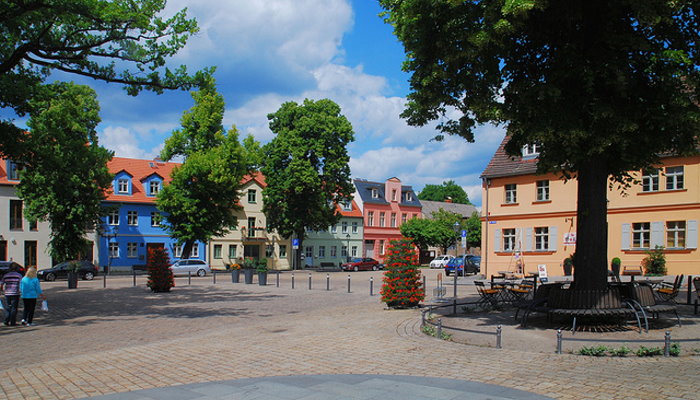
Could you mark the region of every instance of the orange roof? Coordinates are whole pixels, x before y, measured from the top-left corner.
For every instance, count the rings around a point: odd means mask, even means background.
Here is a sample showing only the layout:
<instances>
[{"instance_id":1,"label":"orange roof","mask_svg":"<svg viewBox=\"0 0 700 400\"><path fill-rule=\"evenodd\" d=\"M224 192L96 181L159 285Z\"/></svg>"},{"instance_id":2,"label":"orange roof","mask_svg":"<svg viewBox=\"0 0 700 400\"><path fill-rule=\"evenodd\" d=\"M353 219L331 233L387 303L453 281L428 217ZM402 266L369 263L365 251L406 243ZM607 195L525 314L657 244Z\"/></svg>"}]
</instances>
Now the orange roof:
<instances>
[{"instance_id":1,"label":"orange roof","mask_svg":"<svg viewBox=\"0 0 700 400\"><path fill-rule=\"evenodd\" d=\"M16 185L20 182L11 180L8 179L7 162L7 160L3 158L0 158L0 184L3 185Z\"/></svg>"},{"instance_id":2,"label":"orange roof","mask_svg":"<svg viewBox=\"0 0 700 400\"><path fill-rule=\"evenodd\" d=\"M363 215L359 208L357 204L353 199L352 202L352 210L350 211L344 211L340 205L336 205L336 211L340 213L342 216L349 217L363 217Z\"/></svg>"},{"instance_id":3,"label":"orange roof","mask_svg":"<svg viewBox=\"0 0 700 400\"><path fill-rule=\"evenodd\" d=\"M257 171L253 173L245 175L241 180L241 184L245 184L251 181L252 180L256 181L263 189L267 186L265 179L265 177L261 172Z\"/></svg>"},{"instance_id":4,"label":"orange roof","mask_svg":"<svg viewBox=\"0 0 700 400\"><path fill-rule=\"evenodd\" d=\"M105 200L110 201L145 203L155 203L155 197L146 196L146 191L143 185L143 180L151 175L156 174L163 178L164 184L170 183L171 179L170 175L173 169L181 165L180 163L157 161L159 160L148 160L114 157L107 165L110 173L115 174L123 171L132 176L132 195L117 195L113 193L113 189L108 190Z\"/></svg>"}]
</instances>

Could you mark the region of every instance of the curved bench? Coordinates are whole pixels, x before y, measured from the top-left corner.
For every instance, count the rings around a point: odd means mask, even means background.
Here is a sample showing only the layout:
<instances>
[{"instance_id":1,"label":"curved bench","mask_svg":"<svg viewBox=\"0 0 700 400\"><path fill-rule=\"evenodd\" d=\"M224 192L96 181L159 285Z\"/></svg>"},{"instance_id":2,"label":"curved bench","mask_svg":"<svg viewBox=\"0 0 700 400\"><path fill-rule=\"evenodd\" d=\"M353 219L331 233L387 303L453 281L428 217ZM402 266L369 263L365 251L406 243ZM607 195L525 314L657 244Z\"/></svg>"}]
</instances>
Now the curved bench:
<instances>
[{"instance_id":1,"label":"curved bench","mask_svg":"<svg viewBox=\"0 0 700 400\"><path fill-rule=\"evenodd\" d=\"M549 315L555 317L572 318L572 332L575 334L577 319L581 317L598 318L617 318L621 320L634 316L636 319L640 334L642 330L640 319L636 312L635 308L627 302L622 300L622 296L618 287L610 287L606 290L587 290L563 289L555 287L551 290L548 301Z\"/></svg>"}]
</instances>

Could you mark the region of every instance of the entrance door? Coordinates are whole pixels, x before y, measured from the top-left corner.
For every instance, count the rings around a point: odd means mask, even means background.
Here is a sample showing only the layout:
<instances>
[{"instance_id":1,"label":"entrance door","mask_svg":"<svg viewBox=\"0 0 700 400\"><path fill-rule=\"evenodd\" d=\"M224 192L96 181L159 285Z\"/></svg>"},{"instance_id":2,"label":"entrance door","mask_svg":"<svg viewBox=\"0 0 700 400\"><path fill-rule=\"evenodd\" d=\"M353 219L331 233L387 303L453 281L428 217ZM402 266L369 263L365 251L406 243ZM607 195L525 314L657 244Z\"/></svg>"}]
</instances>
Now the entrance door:
<instances>
[{"instance_id":1,"label":"entrance door","mask_svg":"<svg viewBox=\"0 0 700 400\"><path fill-rule=\"evenodd\" d=\"M24 263L25 267L33 266L37 267L37 241L24 241Z\"/></svg>"},{"instance_id":2,"label":"entrance door","mask_svg":"<svg viewBox=\"0 0 700 400\"><path fill-rule=\"evenodd\" d=\"M367 240L365 241L365 245L364 247L365 253L364 257L371 258L375 257L374 256L374 241L372 240Z\"/></svg>"},{"instance_id":3,"label":"entrance door","mask_svg":"<svg viewBox=\"0 0 700 400\"><path fill-rule=\"evenodd\" d=\"M7 241L3 240L1 241L0 242L0 261L7 261Z\"/></svg>"},{"instance_id":4,"label":"entrance door","mask_svg":"<svg viewBox=\"0 0 700 400\"><path fill-rule=\"evenodd\" d=\"M244 245L244 257L247 258L251 258L257 260L260 258L260 245Z\"/></svg>"}]
</instances>

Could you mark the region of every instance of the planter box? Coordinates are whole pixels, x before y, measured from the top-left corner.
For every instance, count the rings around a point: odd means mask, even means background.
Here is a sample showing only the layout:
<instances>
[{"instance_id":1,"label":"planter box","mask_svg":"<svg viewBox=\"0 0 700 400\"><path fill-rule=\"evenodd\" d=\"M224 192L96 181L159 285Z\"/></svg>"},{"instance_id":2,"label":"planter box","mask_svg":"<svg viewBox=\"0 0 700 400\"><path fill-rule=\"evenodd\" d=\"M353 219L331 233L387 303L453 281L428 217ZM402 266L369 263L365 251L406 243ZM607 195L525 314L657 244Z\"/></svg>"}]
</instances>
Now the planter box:
<instances>
[{"instance_id":1,"label":"planter box","mask_svg":"<svg viewBox=\"0 0 700 400\"><path fill-rule=\"evenodd\" d=\"M239 283L240 281L240 270L232 270L231 276L232 282L233 283Z\"/></svg>"},{"instance_id":2,"label":"planter box","mask_svg":"<svg viewBox=\"0 0 700 400\"><path fill-rule=\"evenodd\" d=\"M261 286L267 285L267 277L268 273L266 272L258 272L258 281Z\"/></svg>"},{"instance_id":3,"label":"planter box","mask_svg":"<svg viewBox=\"0 0 700 400\"><path fill-rule=\"evenodd\" d=\"M255 271L251 269L245 269L244 272L244 280L245 284L252 284L253 282L253 276Z\"/></svg>"}]
</instances>

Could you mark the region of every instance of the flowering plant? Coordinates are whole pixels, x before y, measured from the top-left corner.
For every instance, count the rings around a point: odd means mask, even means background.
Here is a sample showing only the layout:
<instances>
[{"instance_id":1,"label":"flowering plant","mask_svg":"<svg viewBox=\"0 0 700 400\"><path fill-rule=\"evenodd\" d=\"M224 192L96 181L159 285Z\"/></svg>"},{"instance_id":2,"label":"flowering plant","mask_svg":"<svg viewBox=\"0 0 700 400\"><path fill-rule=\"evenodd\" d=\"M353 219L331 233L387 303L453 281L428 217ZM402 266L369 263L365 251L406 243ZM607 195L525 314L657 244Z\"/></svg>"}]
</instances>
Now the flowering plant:
<instances>
[{"instance_id":1,"label":"flowering plant","mask_svg":"<svg viewBox=\"0 0 700 400\"><path fill-rule=\"evenodd\" d=\"M165 249L161 248L151 248L148 252L148 263L147 267L148 273L148 279L147 286L154 292L169 292L171 288L175 286L172 270L170 268L170 262L169 257Z\"/></svg>"},{"instance_id":2,"label":"flowering plant","mask_svg":"<svg viewBox=\"0 0 700 400\"><path fill-rule=\"evenodd\" d=\"M405 308L417 306L420 301L424 300L425 294L421 284L418 258L413 244L410 240L403 238L404 239L391 241L388 251L386 261L386 271L383 278L383 283L381 291L382 299L389 307L396 308Z\"/></svg>"}]
</instances>

